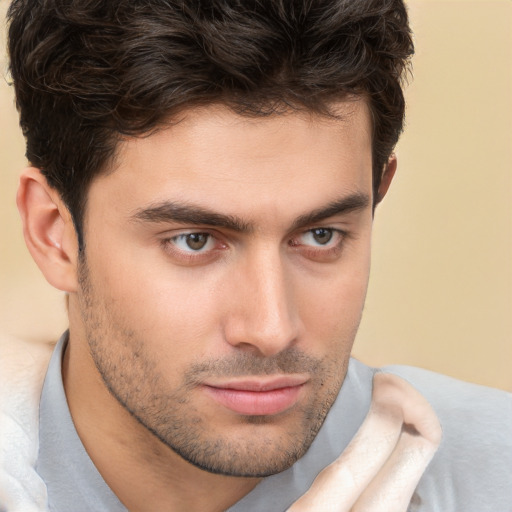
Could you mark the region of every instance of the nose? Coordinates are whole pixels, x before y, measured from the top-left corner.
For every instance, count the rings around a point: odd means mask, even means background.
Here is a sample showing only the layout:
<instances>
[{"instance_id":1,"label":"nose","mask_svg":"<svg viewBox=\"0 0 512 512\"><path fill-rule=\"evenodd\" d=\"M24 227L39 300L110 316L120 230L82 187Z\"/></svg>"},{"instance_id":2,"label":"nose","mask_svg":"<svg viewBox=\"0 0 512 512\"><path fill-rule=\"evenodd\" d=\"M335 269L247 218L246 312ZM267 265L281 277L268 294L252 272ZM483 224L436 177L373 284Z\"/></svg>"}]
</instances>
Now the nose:
<instances>
[{"instance_id":1,"label":"nose","mask_svg":"<svg viewBox=\"0 0 512 512\"><path fill-rule=\"evenodd\" d=\"M225 338L228 343L242 349L251 350L259 355L267 357L274 355L295 344L300 333L300 320L296 304L291 276L287 272L278 251L265 250L241 263L233 275L230 287L233 299L230 303L230 309L226 314L226 319L224 329Z\"/></svg>"}]
</instances>

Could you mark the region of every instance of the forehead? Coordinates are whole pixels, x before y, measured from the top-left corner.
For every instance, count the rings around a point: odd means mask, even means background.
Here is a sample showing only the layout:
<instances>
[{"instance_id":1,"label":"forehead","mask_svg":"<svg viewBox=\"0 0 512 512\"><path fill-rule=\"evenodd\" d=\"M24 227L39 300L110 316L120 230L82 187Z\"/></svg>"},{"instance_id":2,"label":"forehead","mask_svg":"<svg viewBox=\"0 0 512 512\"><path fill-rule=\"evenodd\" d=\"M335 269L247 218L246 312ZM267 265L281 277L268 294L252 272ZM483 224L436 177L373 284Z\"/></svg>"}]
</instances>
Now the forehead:
<instances>
[{"instance_id":1,"label":"forehead","mask_svg":"<svg viewBox=\"0 0 512 512\"><path fill-rule=\"evenodd\" d=\"M226 107L218 105L191 109L164 128L146 137L128 138L120 142L114 167L110 173L100 176L92 183L89 198L89 207L110 204L126 212L149 204L177 199L228 213L253 215L258 210L279 212L287 207L289 211L315 207L338 197L359 192L371 195L371 124L367 107L362 99L337 103L334 117L316 115L309 112L293 112L265 117L248 117L237 114Z\"/></svg>"}]
</instances>

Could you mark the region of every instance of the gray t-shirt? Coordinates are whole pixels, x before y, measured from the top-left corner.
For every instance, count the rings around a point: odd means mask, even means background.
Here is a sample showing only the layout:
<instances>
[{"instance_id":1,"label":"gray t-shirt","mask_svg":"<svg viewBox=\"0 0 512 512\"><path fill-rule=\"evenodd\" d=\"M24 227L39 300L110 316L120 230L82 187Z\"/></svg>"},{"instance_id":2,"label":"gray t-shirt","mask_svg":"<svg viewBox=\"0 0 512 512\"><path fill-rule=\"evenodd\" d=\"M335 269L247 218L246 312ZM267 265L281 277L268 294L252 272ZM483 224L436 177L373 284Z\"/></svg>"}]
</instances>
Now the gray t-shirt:
<instances>
[{"instance_id":1,"label":"gray t-shirt","mask_svg":"<svg viewBox=\"0 0 512 512\"><path fill-rule=\"evenodd\" d=\"M403 377L424 395L438 414L443 430L443 439L437 453L420 481L409 508L409 512L512 512L512 395L501 391L465 383L421 369L394 365L383 370ZM40 451L36 469L47 485L51 512L127 512L125 508L106 484L88 456L75 430L67 404L62 382L61 367L62 356L67 339L65 334L55 348L44 384L40 409ZM374 370L352 359L344 383L336 401L308 452L288 470L265 479L250 493L230 508L228 512L283 512L308 489L317 474L343 451L357 431L369 410Z\"/></svg>"}]
</instances>

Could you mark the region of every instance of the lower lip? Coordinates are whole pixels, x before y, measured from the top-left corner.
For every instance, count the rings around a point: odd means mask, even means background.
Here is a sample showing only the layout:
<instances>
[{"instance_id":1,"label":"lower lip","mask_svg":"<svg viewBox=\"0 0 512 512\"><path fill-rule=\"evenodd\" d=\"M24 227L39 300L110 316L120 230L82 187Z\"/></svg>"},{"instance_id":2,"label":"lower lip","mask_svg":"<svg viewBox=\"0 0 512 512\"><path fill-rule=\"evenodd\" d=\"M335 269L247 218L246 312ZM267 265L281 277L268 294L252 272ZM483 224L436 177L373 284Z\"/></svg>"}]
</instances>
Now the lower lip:
<instances>
[{"instance_id":1,"label":"lower lip","mask_svg":"<svg viewBox=\"0 0 512 512\"><path fill-rule=\"evenodd\" d=\"M207 386L203 387L215 401L236 413L243 415L272 415L280 413L292 407L298 400L303 385L294 386L265 391L247 391L243 390L219 388Z\"/></svg>"}]
</instances>

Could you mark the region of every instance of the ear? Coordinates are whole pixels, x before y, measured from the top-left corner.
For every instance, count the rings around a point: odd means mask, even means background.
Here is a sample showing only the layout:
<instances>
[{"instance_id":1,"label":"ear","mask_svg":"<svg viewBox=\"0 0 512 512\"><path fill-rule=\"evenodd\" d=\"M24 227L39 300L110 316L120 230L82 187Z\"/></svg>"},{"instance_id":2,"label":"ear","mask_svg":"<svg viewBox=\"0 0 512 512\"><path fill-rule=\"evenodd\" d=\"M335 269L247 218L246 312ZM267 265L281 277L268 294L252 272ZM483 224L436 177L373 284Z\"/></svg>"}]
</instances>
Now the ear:
<instances>
[{"instance_id":1,"label":"ear","mask_svg":"<svg viewBox=\"0 0 512 512\"><path fill-rule=\"evenodd\" d=\"M57 191L50 187L39 169L31 167L24 170L21 175L17 196L17 205L21 216L25 241L29 251L41 271L49 283L56 288L68 292L75 292L77 288L77 278L78 244L76 234L70 213Z\"/></svg>"},{"instance_id":2,"label":"ear","mask_svg":"<svg viewBox=\"0 0 512 512\"><path fill-rule=\"evenodd\" d=\"M377 196L377 200L376 203L378 203L383 199L387 192L394 176L397 168L397 160L396 156L393 152L389 158L387 163L384 167L382 174Z\"/></svg>"}]
</instances>

